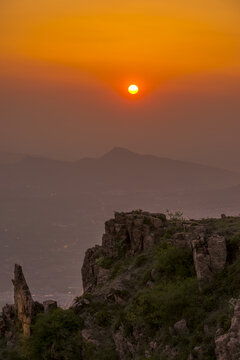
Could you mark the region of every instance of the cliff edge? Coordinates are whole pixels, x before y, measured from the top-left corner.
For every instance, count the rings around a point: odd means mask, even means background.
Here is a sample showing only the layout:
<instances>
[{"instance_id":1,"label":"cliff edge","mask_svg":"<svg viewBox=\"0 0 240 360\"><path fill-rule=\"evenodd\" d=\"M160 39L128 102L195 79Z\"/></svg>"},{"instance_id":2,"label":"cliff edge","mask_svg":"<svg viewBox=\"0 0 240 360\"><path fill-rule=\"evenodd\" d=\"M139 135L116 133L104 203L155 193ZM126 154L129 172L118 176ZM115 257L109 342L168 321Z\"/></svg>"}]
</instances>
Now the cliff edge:
<instances>
[{"instance_id":1,"label":"cliff edge","mask_svg":"<svg viewBox=\"0 0 240 360\"><path fill-rule=\"evenodd\" d=\"M70 309L63 310L44 303L45 313L42 306L34 302L20 267L16 264L14 277L15 305L6 305L0 317L0 337L8 340L8 348L14 342L18 347L19 360L56 360L60 359L67 360L126 360L131 359L172 360L233 360L240 359L240 237L240 218L223 216L219 219L185 220L178 214L159 214L138 210L124 213L116 212L113 218L106 222L101 244L87 250L82 268L82 276L84 293L75 299ZM16 323L20 324L23 333L27 339L27 355L22 350L16 334L14 340L10 335L16 332Z\"/></svg>"}]
</instances>

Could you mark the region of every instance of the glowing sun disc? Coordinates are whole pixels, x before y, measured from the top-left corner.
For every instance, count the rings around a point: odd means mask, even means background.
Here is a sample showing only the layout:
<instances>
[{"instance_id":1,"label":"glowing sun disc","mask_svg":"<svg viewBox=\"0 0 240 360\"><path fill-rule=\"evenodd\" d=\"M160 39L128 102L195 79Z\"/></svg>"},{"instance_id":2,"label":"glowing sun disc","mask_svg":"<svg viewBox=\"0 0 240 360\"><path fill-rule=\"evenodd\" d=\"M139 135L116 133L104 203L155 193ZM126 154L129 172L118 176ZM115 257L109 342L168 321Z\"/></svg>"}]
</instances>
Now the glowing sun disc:
<instances>
[{"instance_id":1,"label":"glowing sun disc","mask_svg":"<svg viewBox=\"0 0 240 360\"><path fill-rule=\"evenodd\" d=\"M129 93L135 95L133 94L137 94L139 90L137 85L131 85L128 87L128 91Z\"/></svg>"}]
</instances>

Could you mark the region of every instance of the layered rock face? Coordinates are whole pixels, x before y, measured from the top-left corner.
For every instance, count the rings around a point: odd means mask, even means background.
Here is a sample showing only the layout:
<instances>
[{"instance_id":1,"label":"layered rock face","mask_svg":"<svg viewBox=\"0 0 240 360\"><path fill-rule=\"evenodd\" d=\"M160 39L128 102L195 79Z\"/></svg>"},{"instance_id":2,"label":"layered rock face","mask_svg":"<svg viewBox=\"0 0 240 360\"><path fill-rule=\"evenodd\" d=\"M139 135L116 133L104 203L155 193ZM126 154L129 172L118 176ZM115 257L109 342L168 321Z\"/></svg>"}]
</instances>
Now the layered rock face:
<instances>
[{"instance_id":1,"label":"layered rock face","mask_svg":"<svg viewBox=\"0 0 240 360\"><path fill-rule=\"evenodd\" d=\"M226 334L218 336L216 336L215 343L216 346L215 351L217 360L236 360L240 359L240 299L239 299L236 304L234 310L234 315L231 322L231 326L229 330Z\"/></svg>"},{"instance_id":2,"label":"layered rock face","mask_svg":"<svg viewBox=\"0 0 240 360\"><path fill-rule=\"evenodd\" d=\"M171 223L167 222L164 214L154 214L146 212L131 212L129 213L115 213L115 218L110 220L105 223L105 232L102 238L102 246L97 246L87 250L82 269L82 278L84 291L93 291L95 287L106 282L110 271L101 265L103 260L108 261L116 259L120 257L129 257L141 252L166 239L165 235L171 227ZM201 226L193 226L191 221L184 221L181 225L185 231L173 234L171 238L167 240L177 247L188 248L192 250L196 273L199 283L200 291L206 283L212 280L215 274L224 269L226 263L227 255L226 242L224 237L216 234L208 234L205 227Z\"/></svg>"},{"instance_id":3,"label":"layered rock face","mask_svg":"<svg viewBox=\"0 0 240 360\"><path fill-rule=\"evenodd\" d=\"M131 257L141 253L157 244L166 243L177 248L186 249L192 253L193 261L197 277L199 281L199 289L202 293L205 284L211 282L216 274L224 269L227 259L227 251L225 238L197 222L178 219L167 221L164 214L153 214L146 212L132 212L130 213L115 213L115 217L105 223L105 232L102 238L102 245L87 250L82 269L82 275L84 290L109 304L116 304L123 307L127 305L127 294L131 293L132 282L136 274L133 266L115 278L110 276L112 268L119 259L124 259L131 264ZM116 350L121 360L135 358L140 349L142 344L148 344L150 340L146 336L144 332L134 329L130 338L126 336L124 326L120 325L118 329L110 334L114 342ZM190 332L185 319L179 319L169 331L172 336L191 336ZM158 341L152 341L145 353L145 358L151 358L151 354L154 354L161 345ZM178 352L175 347L167 346L164 351L166 358L177 359ZM193 354L189 354L189 359L203 359L203 348L196 346ZM151 288L157 280L154 267L149 274L151 279L145 284ZM95 337L96 343L102 343L96 330L90 341ZM83 309L89 304L82 303L87 299L83 299L77 305ZM91 332L94 327L90 320L87 331ZM220 360L226 360L227 358L216 357Z\"/></svg>"},{"instance_id":4,"label":"layered rock face","mask_svg":"<svg viewBox=\"0 0 240 360\"><path fill-rule=\"evenodd\" d=\"M156 241L160 240L166 229L166 217L162 214L153 214L146 212L136 213L138 212L130 212L128 213L115 213L115 218L110 220L105 223L105 232L102 238L102 246L96 246L93 248L87 250L82 269L82 278L84 291L91 291L98 285L102 283L107 279L108 271L101 266L101 258L114 259L122 256L127 257L141 252L153 246Z\"/></svg>"}]
</instances>

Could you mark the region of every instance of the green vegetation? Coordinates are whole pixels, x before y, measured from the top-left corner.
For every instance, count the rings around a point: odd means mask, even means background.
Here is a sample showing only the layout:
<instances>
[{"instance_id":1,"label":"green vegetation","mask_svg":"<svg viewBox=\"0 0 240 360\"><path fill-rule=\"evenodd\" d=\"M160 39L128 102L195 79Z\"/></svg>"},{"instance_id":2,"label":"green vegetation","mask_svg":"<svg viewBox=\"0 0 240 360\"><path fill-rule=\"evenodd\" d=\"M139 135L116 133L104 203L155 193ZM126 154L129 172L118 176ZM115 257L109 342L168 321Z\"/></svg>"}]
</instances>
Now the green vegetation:
<instances>
[{"instance_id":1,"label":"green vegetation","mask_svg":"<svg viewBox=\"0 0 240 360\"><path fill-rule=\"evenodd\" d=\"M148 217L144 217L143 223L146 225L147 225L151 226L152 224L152 222L150 218Z\"/></svg>"},{"instance_id":2,"label":"green vegetation","mask_svg":"<svg viewBox=\"0 0 240 360\"><path fill-rule=\"evenodd\" d=\"M26 360L19 354L19 350L17 349L7 349L5 345L1 344L3 345L0 345L0 360Z\"/></svg>"},{"instance_id":3,"label":"green vegetation","mask_svg":"<svg viewBox=\"0 0 240 360\"><path fill-rule=\"evenodd\" d=\"M111 316L110 316L109 312L108 312L105 310L101 310L96 313L96 321L99 326L105 327L109 325L111 320Z\"/></svg>"},{"instance_id":4,"label":"green vegetation","mask_svg":"<svg viewBox=\"0 0 240 360\"><path fill-rule=\"evenodd\" d=\"M81 330L83 327L83 320L72 311L74 310L67 310L57 309L46 314L41 314L37 316L35 324L32 327L32 333L31 337L23 342L23 352L25 360L50 360L54 359L69 360L81 360L82 346Z\"/></svg>"},{"instance_id":5,"label":"green vegetation","mask_svg":"<svg viewBox=\"0 0 240 360\"><path fill-rule=\"evenodd\" d=\"M95 264L106 269L110 269L113 263L113 259L108 257L100 256L102 257L97 258L95 262Z\"/></svg>"},{"instance_id":6,"label":"green vegetation","mask_svg":"<svg viewBox=\"0 0 240 360\"><path fill-rule=\"evenodd\" d=\"M167 345L178 350L177 360L186 360L191 352L197 359L196 348L201 346L203 360L214 360L214 337L217 329L221 328L223 332L228 331L233 313L234 306L240 295L240 218L224 217L217 219L204 219L192 222L189 227L204 225L209 233L213 232L225 236L227 243L228 256L226 268L215 276L214 280L200 292L195 272L192 253L190 249L173 246L171 240L176 232L188 231L180 220L183 214L173 214L168 221L168 226L163 237L150 249L134 256L120 256L125 252L124 244L120 242L115 244L119 250L119 257L114 260L100 255L95 264L110 270L109 283L99 286L95 292L91 294L86 292L83 296L76 298L75 301L81 303L84 299L88 300L87 305L81 307L76 311L59 309L50 313L39 315L32 329L32 336L21 344L21 351L1 351L0 360L96 360L119 360L115 347L112 335L118 333L125 338L128 343L140 342L137 351L136 360L146 360L145 350L149 349L149 344L157 339L159 346L154 355L146 357L151 360L165 359L170 360L164 350ZM93 337L102 345L90 341L86 341L82 338L81 331L90 322L94 332ZM182 319L186 319L189 334L179 333L174 330L174 324ZM151 225L149 220L144 220L144 224ZM126 360L133 359L132 355L126 356Z\"/></svg>"},{"instance_id":7,"label":"green vegetation","mask_svg":"<svg viewBox=\"0 0 240 360\"><path fill-rule=\"evenodd\" d=\"M165 277L167 281L174 279L178 279L191 277L195 276L195 271L193 263L193 259L191 251L189 249L181 248L177 248L171 245L166 243L161 243L158 247L156 251L156 264L155 268L157 269L160 274L161 278Z\"/></svg>"},{"instance_id":8,"label":"green vegetation","mask_svg":"<svg viewBox=\"0 0 240 360\"><path fill-rule=\"evenodd\" d=\"M216 329L221 327L225 333L229 328L233 312L234 303L240 294L240 258L238 251L240 240L238 233L240 229L240 220L235 223L229 220L234 230L220 224L221 220L215 225L215 231L226 236L228 247L235 256L227 268L216 276L214 281L205 289L204 293L200 293L195 273L192 256L190 250L173 247L170 242L164 242L155 246L154 250L139 255L132 261L143 274L142 281L136 283L137 292L133 292L131 300L117 318L115 324L116 329L123 325L127 337L132 338L133 330L140 333L144 331L145 336L151 339L160 338L162 343L178 347L179 353L178 359L186 359L190 352L194 353L194 347L203 345L203 358L209 360L214 358L214 337ZM190 334L186 336L169 333L169 328L183 317L187 321ZM151 359L165 358L160 349L158 354ZM151 268L154 268L154 281L151 277ZM146 284L151 280L153 285L149 288ZM237 229L237 235L233 234ZM206 325L209 330L206 333ZM144 345L142 351L144 352Z\"/></svg>"},{"instance_id":9,"label":"green vegetation","mask_svg":"<svg viewBox=\"0 0 240 360\"><path fill-rule=\"evenodd\" d=\"M135 266L138 267L142 266L143 265L147 262L147 258L145 254L141 254L138 256L137 257L135 261Z\"/></svg>"},{"instance_id":10,"label":"green vegetation","mask_svg":"<svg viewBox=\"0 0 240 360\"><path fill-rule=\"evenodd\" d=\"M119 358L116 352L115 348L114 343L110 341L105 344L101 348L97 349L93 344L89 344L85 345L85 349L84 353L85 355L85 359L90 360L119 360Z\"/></svg>"}]
</instances>

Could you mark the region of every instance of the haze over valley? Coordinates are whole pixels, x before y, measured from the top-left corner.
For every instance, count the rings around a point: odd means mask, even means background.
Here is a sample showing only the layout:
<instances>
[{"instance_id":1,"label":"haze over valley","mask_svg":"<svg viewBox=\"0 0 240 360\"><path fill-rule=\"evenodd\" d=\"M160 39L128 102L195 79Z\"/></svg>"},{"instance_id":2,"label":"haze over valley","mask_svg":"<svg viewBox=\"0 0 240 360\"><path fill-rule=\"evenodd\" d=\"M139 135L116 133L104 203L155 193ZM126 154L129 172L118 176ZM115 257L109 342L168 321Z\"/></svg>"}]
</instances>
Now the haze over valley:
<instances>
[{"instance_id":1,"label":"haze over valley","mask_svg":"<svg viewBox=\"0 0 240 360\"><path fill-rule=\"evenodd\" d=\"M142 208L153 212L183 211L185 217L197 218L214 216L218 217L223 213L237 216L240 212L240 173L198 164L153 156L138 154L123 148L115 148L100 158L84 158L74 162L61 161L45 158L5 153L0 153L0 248L0 304L4 304L12 295L11 275L14 263L21 263L25 268L30 286L37 298L47 298L53 295L63 304L69 304L75 296L81 292L81 279L80 270L86 249L100 242L104 228L104 221L113 216L113 211L125 211Z\"/></svg>"}]
</instances>

